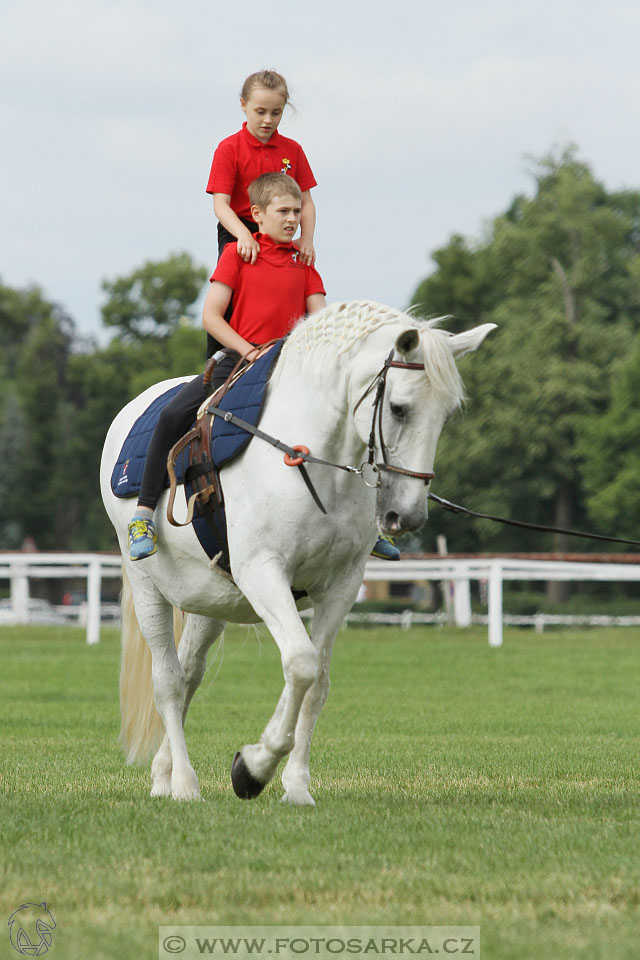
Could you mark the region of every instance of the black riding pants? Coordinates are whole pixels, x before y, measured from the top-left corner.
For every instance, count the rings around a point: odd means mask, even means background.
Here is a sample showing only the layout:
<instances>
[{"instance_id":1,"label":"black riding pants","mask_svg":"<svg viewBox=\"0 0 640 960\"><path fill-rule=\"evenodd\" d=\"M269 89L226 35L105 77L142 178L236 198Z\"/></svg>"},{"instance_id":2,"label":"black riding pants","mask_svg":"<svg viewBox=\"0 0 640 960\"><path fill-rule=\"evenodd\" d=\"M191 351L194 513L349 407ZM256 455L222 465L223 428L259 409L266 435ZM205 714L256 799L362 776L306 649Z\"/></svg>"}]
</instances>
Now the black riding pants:
<instances>
[{"instance_id":1,"label":"black riding pants","mask_svg":"<svg viewBox=\"0 0 640 960\"><path fill-rule=\"evenodd\" d=\"M138 499L139 505L155 509L165 487L167 474L166 465L169 452L173 446L191 427L201 404L216 389L223 384L239 359L239 354L234 351L228 351L226 356L217 363L210 383L205 390L202 373L184 385L164 408L160 415L150 442Z\"/></svg>"}]
</instances>

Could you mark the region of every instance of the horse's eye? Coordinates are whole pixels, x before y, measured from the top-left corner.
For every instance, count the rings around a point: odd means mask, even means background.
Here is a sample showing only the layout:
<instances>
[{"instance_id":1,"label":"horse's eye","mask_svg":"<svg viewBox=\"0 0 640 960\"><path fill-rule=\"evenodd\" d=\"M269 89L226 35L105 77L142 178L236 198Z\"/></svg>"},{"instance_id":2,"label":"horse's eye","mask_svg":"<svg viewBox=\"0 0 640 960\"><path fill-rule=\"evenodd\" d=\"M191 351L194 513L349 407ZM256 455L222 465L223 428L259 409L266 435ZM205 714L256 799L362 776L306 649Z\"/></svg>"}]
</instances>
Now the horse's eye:
<instances>
[{"instance_id":1,"label":"horse's eye","mask_svg":"<svg viewBox=\"0 0 640 960\"><path fill-rule=\"evenodd\" d=\"M405 405L395 403L391 402L390 407L391 412L394 417L399 420L405 420L407 413L407 409Z\"/></svg>"}]
</instances>

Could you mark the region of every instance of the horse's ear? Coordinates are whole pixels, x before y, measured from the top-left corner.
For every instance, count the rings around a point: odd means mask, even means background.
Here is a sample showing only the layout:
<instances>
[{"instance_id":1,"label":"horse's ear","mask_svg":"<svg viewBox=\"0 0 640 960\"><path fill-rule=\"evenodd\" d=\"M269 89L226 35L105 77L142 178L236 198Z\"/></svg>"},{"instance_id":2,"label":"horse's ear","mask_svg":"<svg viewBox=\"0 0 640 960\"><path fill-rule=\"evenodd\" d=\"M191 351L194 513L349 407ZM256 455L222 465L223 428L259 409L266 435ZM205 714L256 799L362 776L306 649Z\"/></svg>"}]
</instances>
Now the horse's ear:
<instances>
[{"instance_id":1,"label":"horse's ear","mask_svg":"<svg viewBox=\"0 0 640 960\"><path fill-rule=\"evenodd\" d=\"M399 335L395 343L395 350L402 355L406 355L417 349L419 342L419 334L417 329L408 329Z\"/></svg>"},{"instance_id":2,"label":"horse's ear","mask_svg":"<svg viewBox=\"0 0 640 960\"><path fill-rule=\"evenodd\" d=\"M485 338L497 325L493 323L486 323L472 329L451 337L448 342L455 356L461 356L468 352L475 351L481 344Z\"/></svg>"}]
</instances>

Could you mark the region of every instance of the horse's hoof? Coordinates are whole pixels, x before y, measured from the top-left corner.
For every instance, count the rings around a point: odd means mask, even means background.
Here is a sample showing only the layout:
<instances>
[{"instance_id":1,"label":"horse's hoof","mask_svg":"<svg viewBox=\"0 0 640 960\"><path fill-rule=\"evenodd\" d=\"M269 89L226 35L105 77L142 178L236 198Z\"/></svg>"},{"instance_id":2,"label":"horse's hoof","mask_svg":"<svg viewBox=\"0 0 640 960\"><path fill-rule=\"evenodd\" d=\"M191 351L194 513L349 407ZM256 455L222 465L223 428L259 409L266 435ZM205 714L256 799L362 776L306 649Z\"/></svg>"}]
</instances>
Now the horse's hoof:
<instances>
[{"instance_id":1,"label":"horse's hoof","mask_svg":"<svg viewBox=\"0 0 640 960\"><path fill-rule=\"evenodd\" d=\"M170 797L172 793L171 786L171 777L154 780L150 794L151 797Z\"/></svg>"},{"instance_id":2,"label":"horse's hoof","mask_svg":"<svg viewBox=\"0 0 640 960\"><path fill-rule=\"evenodd\" d=\"M315 801L306 789L296 791L292 790L287 790L281 799L281 802L296 806L302 806L315 807Z\"/></svg>"},{"instance_id":3,"label":"horse's hoof","mask_svg":"<svg viewBox=\"0 0 640 960\"><path fill-rule=\"evenodd\" d=\"M231 771L231 778L234 791L239 798L244 799L252 799L258 796L264 788L265 784L256 779L250 772L244 761L240 751L238 751L233 759Z\"/></svg>"},{"instance_id":4,"label":"horse's hoof","mask_svg":"<svg viewBox=\"0 0 640 960\"><path fill-rule=\"evenodd\" d=\"M181 774L174 768L171 779L171 795L174 800L181 801L201 801L201 796L197 776L193 768L187 767Z\"/></svg>"}]
</instances>

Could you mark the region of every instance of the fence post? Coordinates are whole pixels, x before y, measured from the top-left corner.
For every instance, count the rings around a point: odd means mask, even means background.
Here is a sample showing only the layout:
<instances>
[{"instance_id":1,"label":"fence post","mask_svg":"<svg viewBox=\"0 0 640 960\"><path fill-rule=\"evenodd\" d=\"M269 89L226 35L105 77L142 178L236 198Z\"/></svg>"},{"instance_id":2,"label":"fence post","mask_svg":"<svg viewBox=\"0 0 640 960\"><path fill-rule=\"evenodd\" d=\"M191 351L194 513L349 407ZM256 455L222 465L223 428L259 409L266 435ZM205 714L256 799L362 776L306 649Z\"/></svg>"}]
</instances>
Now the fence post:
<instances>
[{"instance_id":1,"label":"fence post","mask_svg":"<svg viewBox=\"0 0 640 960\"><path fill-rule=\"evenodd\" d=\"M29 588L28 571L27 566L17 561L10 575L12 609L16 624L25 625L29 623Z\"/></svg>"},{"instance_id":2,"label":"fence post","mask_svg":"<svg viewBox=\"0 0 640 960\"><path fill-rule=\"evenodd\" d=\"M502 628L502 566L500 562L495 560L490 563L489 578L488 602L489 636L489 645L493 647L497 647L501 646L503 641Z\"/></svg>"},{"instance_id":3,"label":"fence post","mask_svg":"<svg viewBox=\"0 0 640 960\"><path fill-rule=\"evenodd\" d=\"M455 622L454 605L454 586L455 582L450 580L442 580L441 585L447 621L451 625ZM436 539L438 554L443 557L447 556L448 552L446 536L442 535L438 535Z\"/></svg>"},{"instance_id":4,"label":"fence post","mask_svg":"<svg viewBox=\"0 0 640 960\"><path fill-rule=\"evenodd\" d=\"M471 626L472 619L470 581L467 579L459 579L454 582L454 605L455 623L457 627L465 628Z\"/></svg>"},{"instance_id":5,"label":"fence post","mask_svg":"<svg viewBox=\"0 0 640 960\"><path fill-rule=\"evenodd\" d=\"M88 566L87 581L87 627L86 640L87 644L93 645L98 643L100 639L101 589L101 566L99 558L92 558L89 562Z\"/></svg>"}]
</instances>

